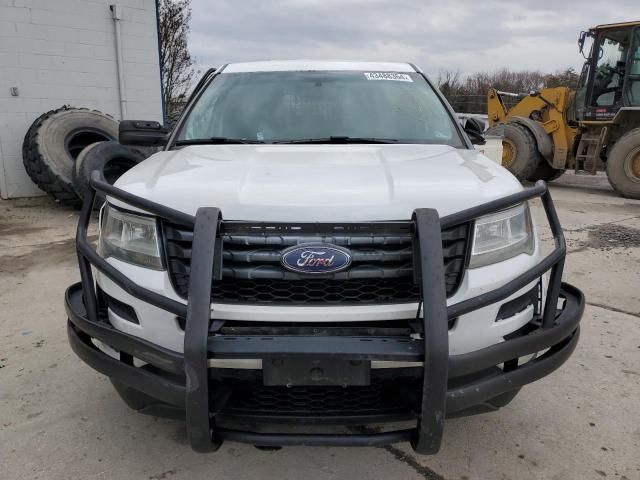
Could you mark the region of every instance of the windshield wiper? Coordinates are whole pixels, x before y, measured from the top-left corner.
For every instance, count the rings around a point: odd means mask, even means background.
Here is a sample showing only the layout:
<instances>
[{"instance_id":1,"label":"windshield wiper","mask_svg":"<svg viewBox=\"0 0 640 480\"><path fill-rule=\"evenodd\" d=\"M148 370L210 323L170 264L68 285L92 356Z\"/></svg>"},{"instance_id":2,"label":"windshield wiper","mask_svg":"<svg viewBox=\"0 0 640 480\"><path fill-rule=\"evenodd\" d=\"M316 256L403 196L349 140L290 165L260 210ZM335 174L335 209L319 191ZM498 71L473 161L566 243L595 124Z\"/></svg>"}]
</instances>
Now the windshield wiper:
<instances>
[{"instance_id":1,"label":"windshield wiper","mask_svg":"<svg viewBox=\"0 0 640 480\"><path fill-rule=\"evenodd\" d=\"M196 139L180 140L175 141L175 146L197 145L204 145L227 144L263 144L266 142L259 140L254 140L237 138L219 137L211 137L209 138Z\"/></svg>"},{"instance_id":2,"label":"windshield wiper","mask_svg":"<svg viewBox=\"0 0 640 480\"><path fill-rule=\"evenodd\" d=\"M382 138L355 137L343 136L328 136L330 137L301 139L283 140L274 141L271 143L282 144L389 144L398 143L398 140L394 139Z\"/></svg>"},{"instance_id":3,"label":"windshield wiper","mask_svg":"<svg viewBox=\"0 0 640 480\"><path fill-rule=\"evenodd\" d=\"M389 144L398 143L397 139L374 138L360 137L338 136L329 136L331 137L310 138L304 139L276 140L268 142L260 140L255 140L238 138L218 137L203 138L197 139L177 140L174 146L203 145L228 144L263 144L267 143L280 144Z\"/></svg>"}]
</instances>

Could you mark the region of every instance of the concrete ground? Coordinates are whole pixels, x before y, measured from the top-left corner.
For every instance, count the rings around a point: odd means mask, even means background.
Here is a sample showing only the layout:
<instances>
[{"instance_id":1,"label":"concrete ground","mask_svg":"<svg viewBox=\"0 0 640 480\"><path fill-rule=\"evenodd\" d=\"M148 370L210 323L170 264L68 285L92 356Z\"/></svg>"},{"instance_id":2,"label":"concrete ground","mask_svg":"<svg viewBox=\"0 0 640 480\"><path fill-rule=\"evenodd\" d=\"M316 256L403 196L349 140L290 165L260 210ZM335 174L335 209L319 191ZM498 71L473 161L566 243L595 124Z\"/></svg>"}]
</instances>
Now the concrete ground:
<instances>
[{"instance_id":1,"label":"concrete ground","mask_svg":"<svg viewBox=\"0 0 640 480\"><path fill-rule=\"evenodd\" d=\"M383 448L288 448L274 452L260 451L248 445L226 443L216 455L194 454L186 443L184 423L134 414L120 401L106 378L87 367L72 353L67 343L62 299L65 287L78 279L72 238L78 214L43 199L0 201L0 478L5 479L264 479L376 478L385 479L640 479L640 202L619 198L610 189L604 177L578 177L566 175L551 187L568 240L566 279L584 290L588 299L580 343L573 357L556 373L524 389L509 406L496 413L447 421L441 454L430 457L415 456L406 443ZM535 217L542 223L542 210L534 205ZM542 235L548 243L549 229L542 227Z\"/></svg>"}]
</instances>

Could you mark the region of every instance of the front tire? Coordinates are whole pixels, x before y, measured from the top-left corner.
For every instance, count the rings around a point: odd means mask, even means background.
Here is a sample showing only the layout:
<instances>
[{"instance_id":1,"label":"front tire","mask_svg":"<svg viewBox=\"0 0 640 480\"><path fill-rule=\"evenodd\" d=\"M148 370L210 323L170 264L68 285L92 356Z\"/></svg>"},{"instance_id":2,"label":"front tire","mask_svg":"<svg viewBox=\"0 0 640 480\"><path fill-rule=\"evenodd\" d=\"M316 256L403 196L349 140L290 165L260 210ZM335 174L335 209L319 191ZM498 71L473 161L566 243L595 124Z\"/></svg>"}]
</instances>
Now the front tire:
<instances>
[{"instance_id":1,"label":"front tire","mask_svg":"<svg viewBox=\"0 0 640 480\"><path fill-rule=\"evenodd\" d=\"M624 197L634 199L640 199L640 128L636 128L623 135L613 146L608 156L607 160L606 171L609 182L615 191Z\"/></svg>"},{"instance_id":2,"label":"front tire","mask_svg":"<svg viewBox=\"0 0 640 480\"><path fill-rule=\"evenodd\" d=\"M522 125L512 122L501 125L497 125L488 129L486 133L498 135L502 134L502 128L504 128L504 134L502 142L503 146L502 166L506 168L520 181L526 181L533 175L538 165L544 160L538 151L536 142L534 137L528 129Z\"/></svg>"}]
</instances>

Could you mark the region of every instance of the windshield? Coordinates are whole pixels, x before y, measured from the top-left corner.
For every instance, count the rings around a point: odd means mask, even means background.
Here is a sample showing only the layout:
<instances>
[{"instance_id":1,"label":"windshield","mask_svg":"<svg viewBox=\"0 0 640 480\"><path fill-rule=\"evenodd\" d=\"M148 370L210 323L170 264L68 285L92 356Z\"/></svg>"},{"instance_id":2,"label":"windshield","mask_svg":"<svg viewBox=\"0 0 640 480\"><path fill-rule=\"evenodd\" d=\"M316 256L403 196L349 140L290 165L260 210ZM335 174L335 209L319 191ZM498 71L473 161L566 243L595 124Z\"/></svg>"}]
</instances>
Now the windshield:
<instances>
[{"instance_id":1,"label":"windshield","mask_svg":"<svg viewBox=\"0 0 640 480\"><path fill-rule=\"evenodd\" d=\"M315 140L330 142L337 137L344 140L375 141L388 141L392 143L417 143L444 144L456 147L465 147L462 140L441 100L421 75L417 73L364 72L351 71L289 72L258 72L221 74L214 79L202 94L184 122L177 138L179 145L210 139L231 139L262 143Z\"/></svg>"}]
</instances>

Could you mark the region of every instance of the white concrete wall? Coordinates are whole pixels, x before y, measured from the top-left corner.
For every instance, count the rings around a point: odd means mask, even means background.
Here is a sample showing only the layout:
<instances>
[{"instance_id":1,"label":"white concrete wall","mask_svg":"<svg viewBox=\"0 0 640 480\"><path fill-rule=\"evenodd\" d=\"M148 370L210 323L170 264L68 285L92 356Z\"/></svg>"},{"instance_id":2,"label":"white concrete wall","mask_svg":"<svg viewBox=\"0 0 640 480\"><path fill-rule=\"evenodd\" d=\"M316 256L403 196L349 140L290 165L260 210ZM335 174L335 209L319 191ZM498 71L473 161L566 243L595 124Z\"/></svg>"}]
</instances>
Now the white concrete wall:
<instances>
[{"instance_id":1,"label":"white concrete wall","mask_svg":"<svg viewBox=\"0 0 640 480\"><path fill-rule=\"evenodd\" d=\"M22 164L21 146L25 133L35 118L44 112L68 104L72 106L94 108L120 119L120 112L114 26L109 4L120 4L123 8L122 23L124 67L128 118L146 119L162 121L162 114L155 0L0 0L0 195L4 198L37 195L42 193L29 179ZM19 97L11 96L10 87L19 88Z\"/></svg>"}]
</instances>

